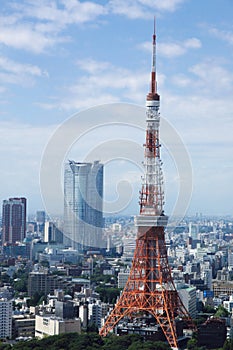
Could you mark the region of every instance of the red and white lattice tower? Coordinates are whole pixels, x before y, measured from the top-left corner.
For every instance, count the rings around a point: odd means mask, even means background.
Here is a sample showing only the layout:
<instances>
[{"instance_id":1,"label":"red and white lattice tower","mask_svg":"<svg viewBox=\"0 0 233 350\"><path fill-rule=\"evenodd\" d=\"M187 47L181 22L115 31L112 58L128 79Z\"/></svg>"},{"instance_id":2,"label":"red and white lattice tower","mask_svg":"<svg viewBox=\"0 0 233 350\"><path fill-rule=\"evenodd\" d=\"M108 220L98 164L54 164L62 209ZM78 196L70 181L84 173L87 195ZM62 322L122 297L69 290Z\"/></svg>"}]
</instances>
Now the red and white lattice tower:
<instances>
[{"instance_id":1,"label":"red and white lattice tower","mask_svg":"<svg viewBox=\"0 0 233 350\"><path fill-rule=\"evenodd\" d=\"M135 218L135 223L138 228L135 250L129 277L124 289L118 301L100 331L100 335L106 336L123 318L128 318L133 319L149 313L154 317L157 323L162 329L171 348L178 348L177 334L176 329L176 319L183 319L188 326L193 327L191 319L179 296L174 284L168 262L165 240L165 229L168 219L163 210L164 204L163 176L161 167L159 131L160 117L159 109L160 103L160 97L157 92L156 73L156 35L154 29L151 81L150 91L147 96L146 105L146 138L144 160L145 173L143 179L142 189L140 193L140 214Z\"/></svg>"}]
</instances>

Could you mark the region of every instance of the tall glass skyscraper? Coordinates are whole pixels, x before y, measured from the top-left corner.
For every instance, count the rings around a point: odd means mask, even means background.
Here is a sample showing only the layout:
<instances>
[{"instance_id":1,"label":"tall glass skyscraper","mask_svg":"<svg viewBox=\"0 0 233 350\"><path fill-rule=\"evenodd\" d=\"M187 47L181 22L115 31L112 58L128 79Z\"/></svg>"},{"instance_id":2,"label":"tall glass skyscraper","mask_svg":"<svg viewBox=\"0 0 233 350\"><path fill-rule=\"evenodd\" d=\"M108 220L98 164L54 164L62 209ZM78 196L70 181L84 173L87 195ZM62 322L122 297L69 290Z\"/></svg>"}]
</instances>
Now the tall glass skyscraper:
<instances>
[{"instance_id":1,"label":"tall glass skyscraper","mask_svg":"<svg viewBox=\"0 0 233 350\"><path fill-rule=\"evenodd\" d=\"M81 251L84 249L97 248L102 247L103 212L103 165L98 160L93 163L82 163L73 161L69 161L65 166L64 179L64 242L72 247Z\"/></svg>"}]
</instances>

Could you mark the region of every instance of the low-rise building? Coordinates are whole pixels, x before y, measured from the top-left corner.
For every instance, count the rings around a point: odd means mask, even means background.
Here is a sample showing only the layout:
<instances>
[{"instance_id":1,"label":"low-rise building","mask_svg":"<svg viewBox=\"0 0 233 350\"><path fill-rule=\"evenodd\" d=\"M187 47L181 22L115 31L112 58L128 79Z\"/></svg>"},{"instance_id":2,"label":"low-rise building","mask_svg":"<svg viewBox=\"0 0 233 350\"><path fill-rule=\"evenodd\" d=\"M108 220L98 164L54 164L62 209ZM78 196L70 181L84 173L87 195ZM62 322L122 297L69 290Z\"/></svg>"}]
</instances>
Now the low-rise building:
<instances>
[{"instance_id":1,"label":"low-rise building","mask_svg":"<svg viewBox=\"0 0 233 350\"><path fill-rule=\"evenodd\" d=\"M35 317L31 317L28 315L13 315L12 320L12 338L25 337L34 337L35 333Z\"/></svg>"},{"instance_id":2,"label":"low-rise building","mask_svg":"<svg viewBox=\"0 0 233 350\"><path fill-rule=\"evenodd\" d=\"M129 276L130 272L130 271L128 268L127 270L121 269L119 273L118 274L118 288L119 288L123 289L125 286Z\"/></svg>"},{"instance_id":3,"label":"low-rise building","mask_svg":"<svg viewBox=\"0 0 233 350\"><path fill-rule=\"evenodd\" d=\"M226 310L230 313L232 313L233 307L233 296L231 295L229 300L227 300L223 301L223 305Z\"/></svg>"},{"instance_id":4,"label":"low-rise building","mask_svg":"<svg viewBox=\"0 0 233 350\"><path fill-rule=\"evenodd\" d=\"M233 294L233 281L223 280L217 280L217 279L212 281L212 287L214 294L215 297L219 297L221 295L227 295L229 296Z\"/></svg>"},{"instance_id":5,"label":"low-rise building","mask_svg":"<svg viewBox=\"0 0 233 350\"><path fill-rule=\"evenodd\" d=\"M36 315L35 324L35 336L41 338L45 336L49 336L58 335L64 333L68 333L72 332L81 333L81 323L80 318L68 319L64 319L57 317L53 315L45 315L47 316Z\"/></svg>"}]
</instances>

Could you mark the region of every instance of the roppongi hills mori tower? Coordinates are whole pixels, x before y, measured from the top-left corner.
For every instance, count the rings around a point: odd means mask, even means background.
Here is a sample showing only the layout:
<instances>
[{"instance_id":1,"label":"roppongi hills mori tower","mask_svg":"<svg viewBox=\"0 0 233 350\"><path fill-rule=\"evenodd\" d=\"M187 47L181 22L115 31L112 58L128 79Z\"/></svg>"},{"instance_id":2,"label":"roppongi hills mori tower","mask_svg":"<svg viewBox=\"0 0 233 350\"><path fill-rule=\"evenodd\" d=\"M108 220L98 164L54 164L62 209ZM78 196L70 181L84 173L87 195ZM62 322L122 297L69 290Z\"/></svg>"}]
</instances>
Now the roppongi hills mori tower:
<instances>
[{"instance_id":1,"label":"roppongi hills mori tower","mask_svg":"<svg viewBox=\"0 0 233 350\"><path fill-rule=\"evenodd\" d=\"M178 348L178 343L177 322L181 322L186 328L195 328L188 313L182 302L176 289L168 262L167 251L165 240L165 228L167 224L168 218L164 213L164 201L162 163L160 157L160 140L159 135L160 115L159 111L160 103L160 97L157 91L156 74L156 36L154 30L153 39L153 51L152 60L151 83L150 90L147 96L146 103L146 138L144 146L144 173L140 195L140 213L136 216L135 221L137 228L137 233L136 246L129 276L124 289L118 301L100 331L100 335L105 336L116 327L119 322L124 321L124 323L136 321L138 319L152 319L162 330L169 344L173 348Z\"/></svg>"},{"instance_id":2,"label":"roppongi hills mori tower","mask_svg":"<svg viewBox=\"0 0 233 350\"><path fill-rule=\"evenodd\" d=\"M93 163L86 163L71 161L65 164L64 179L64 243L81 252L85 249L89 250L92 248L99 248L103 246L102 240L103 222L103 165L98 160Z\"/></svg>"}]
</instances>

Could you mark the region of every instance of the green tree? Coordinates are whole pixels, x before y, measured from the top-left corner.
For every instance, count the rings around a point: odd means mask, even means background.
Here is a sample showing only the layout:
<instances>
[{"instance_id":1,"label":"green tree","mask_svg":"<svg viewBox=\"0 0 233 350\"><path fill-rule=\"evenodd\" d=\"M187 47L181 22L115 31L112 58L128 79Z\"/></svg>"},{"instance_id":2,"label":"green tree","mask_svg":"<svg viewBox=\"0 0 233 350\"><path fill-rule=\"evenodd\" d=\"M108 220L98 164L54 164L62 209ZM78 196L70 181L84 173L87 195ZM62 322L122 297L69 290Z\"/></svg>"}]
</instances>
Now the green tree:
<instances>
[{"instance_id":1,"label":"green tree","mask_svg":"<svg viewBox=\"0 0 233 350\"><path fill-rule=\"evenodd\" d=\"M99 286L96 288L96 292L100 294L100 300L104 302L115 303L117 298L120 294L120 289L118 288L109 287L103 286Z\"/></svg>"},{"instance_id":2,"label":"green tree","mask_svg":"<svg viewBox=\"0 0 233 350\"><path fill-rule=\"evenodd\" d=\"M142 337L136 334L132 334L134 335L127 335L121 336L119 337L115 335L111 335L104 339L105 343L102 349L105 350L127 350L133 343L138 342L142 342ZM140 349L140 348L141 347L137 348Z\"/></svg>"},{"instance_id":3,"label":"green tree","mask_svg":"<svg viewBox=\"0 0 233 350\"><path fill-rule=\"evenodd\" d=\"M49 336L40 340L36 339L27 342L23 341L13 344L15 345L4 344L0 345L0 350L32 350L30 349L37 350L104 350L170 350L170 347L165 342L160 342L144 341L142 337L136 334L130 335L121 336L119 337L113 334L104 338L95 333L86 333L82 334L72 333L63 334L54 336Z\"/></svg>"},{"instance_id":4,"label":"green tree","mask_svg":"<svg viewBox=\"0 0 233 350\"><path fill-rule=\"evenodd\" d=\"M200 317L196 319L193 319L193 323L197 326L199 326L199 325L204 323L206 320L206 318L202 317Z\"/></svg>"},{"instance_id":5,"label":"green tree","mask_svg":"<svg viewBox=\"0 0 233 350\"><path fill-rule=\"evenodd\" d=\"M195 350L197 347L197 339L192 338L192 339L189 340L187 344L187 349L190 350Z\"/></svg>"},{"instance_id":6,"label":"green tree","mask_svg":"<svg viewBox=\"0 0 233 350\"><path fill-rule=\"evenodd\" d=\"M91 322L93 323L89 323L87 327L87 332L96 333L98 333L98 327L95 323Z\"/></svg>"},{"instance_id":7,"label":"green tree","mask_svg":"<svg viewBox=\"0 0 233 350\"><path fill-rule=\"evenodd\" d=\"M44 292L36 292L28 302L28 306L35 306L40 304L44 301L42 300L46 300L46 298L44 294L42 293Z\"/></svg>"},{"instance_id":8,"label":"green tree","mask_svg":"<svg viewBox=\"0 0 233 350\"><path fill-rule=\"evenodd\" d=\"M215 313L216 311L215 307L214 307L210 305L207 305L203 306L203 313Z\"/></svg>"},{"instance_id":9,"label":"green tree","mask_svg":"<svg viewBox=\"0 0 233 350\"><path fill-rule=\"evenodd\" d=\"M13 289L14 287L15 291L20 292L25 292L25 293L27 292L28 284L27 279L25 278L21 278L23 279L19 279L13 283Z\"/></svg>"},{"instance_id":10,"label":"green tree","mask_svg":"<svg viewBox=\"0 0 233 350\"><path fill-rule=\"evenodd\" d=\"M144 350L167 350L171 349L169 345L164 342L160 341L155 341L157 342L151 341L139 341L137 342L133 342L128 348L128 350L139 350L137 349Z\"/></svg>"},{"instance_id":11,"label":"green tree","mask_svg":"<svg viewBox=\"0 0 233 350\"><path fill-rule=\"evenodd\" d=\"M215 314L213 315L216 317L228 317L230 313L222 306L224 305L219 305Z\"/></svg>"},{"instance_id":12,"label":"green tree","mask_svg":"<svg viewBox=\"0 0 233 350\"><path fill-rule=\"evenodd\" d=\"M223 346L223 350L233 350L233 339L226 339L226 340Z\"/></svg>"},{"instance_id":13,"label":"green tree","mask_svg":"<svg viewBox=\"0 0 233 350\"><path fill-rule=\"evenodd\" d=\"M7 343L0 342L0 350L11 350L12 348L10 344L5 344Z\"/></svg>"}]
</instances>

